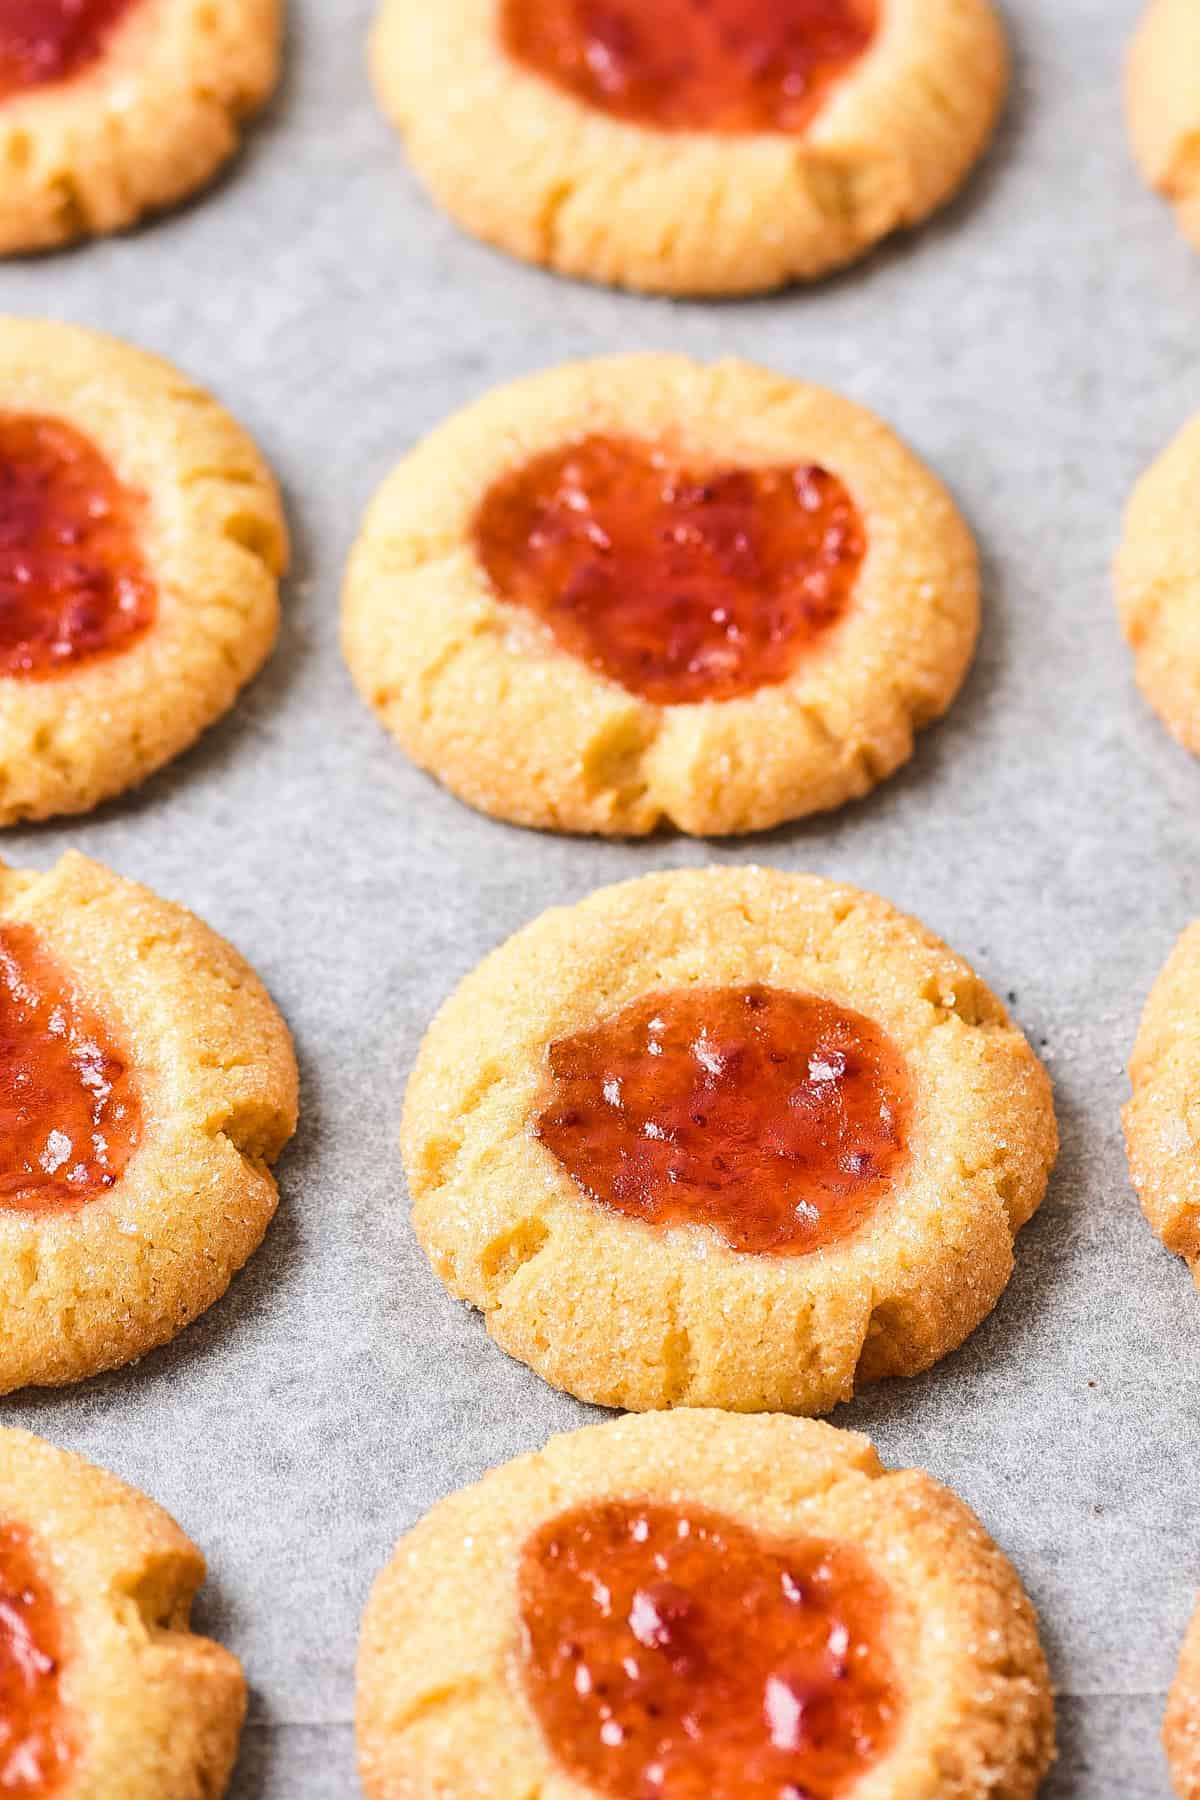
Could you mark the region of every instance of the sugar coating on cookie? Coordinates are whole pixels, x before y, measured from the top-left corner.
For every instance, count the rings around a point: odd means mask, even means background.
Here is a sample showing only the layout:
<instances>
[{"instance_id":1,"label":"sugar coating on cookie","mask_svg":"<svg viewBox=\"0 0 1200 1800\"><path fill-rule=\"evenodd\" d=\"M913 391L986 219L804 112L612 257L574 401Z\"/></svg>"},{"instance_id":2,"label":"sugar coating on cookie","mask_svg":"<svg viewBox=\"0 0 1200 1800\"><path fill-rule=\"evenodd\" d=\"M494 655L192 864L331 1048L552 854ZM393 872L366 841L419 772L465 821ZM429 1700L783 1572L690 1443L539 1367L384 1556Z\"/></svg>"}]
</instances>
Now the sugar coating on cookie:
<instances>
[{"instance_id":1,"label":"sugar coating on cookie","mask_svg":"<svg viewBox=\"0 0 1200 1800\"><path fill-rule=\"evenodd\" d=\"M942 485L875 417L837 396L735 361L706 366L682 357L644 354L567 366L496 391L444 425L405 459L376 496L351 559L344 592L344 651L361 692L412 757L468 802L497 816L546 829L640 836L666 822L698 835L749 832L859 797L911 755L915 733L948 708L970 663L979 624L979 580L973 539Z\"/></svg>"},{"instance_id":2,"label":"sugar coating on cookie","mask_svg":"<svg viewBox=\"0 0 1200 1800\"><path fill-rule=\"evenodd\" d=\"M887 1473L864 1438L805 1421L694 1411L625 1419L556 1439L441 1503L404 1538L370 1596L360 1642L357 1715L361 1776L369 1800L435 1792L451 1800L488 1792L705 1795L714 1800L779 1800L779 1796L865 1794L909 1800L1028 1800L1053 1759L1053 1706L1033 1611L1014 1571L961 1501L921 1472Z\"/></svg>"},{"instance_id":3,"label":"sugar coating on cookie","mask_svg":"<svg viewBox=\"0 0 1200 1800\"><path fill-rule=\"evenodd\" d=\"M1200 418L1190 420L1139 480L1128 503L1115 571L1118 608L1123 630L1134 655L1137 686L1177 740L1194 754L1200 754L1200 517L1195 500L1200 478Z\"/></svg>"},{"instance_id":4,"label":"sugar coating on cookie","mask_svg":"<svg viewBox=\"0 0 1200 1800\"><path fill-rule=\"evenodd\" d=\"M191 1603L205 1576L204 1556L157 1505L104 1471L25 1432L2 1429L0 1441L0 1789L29 1800L57 1800L85 1794L89 1800L187 1800L224 1794L233 1766L245 1708L245 1682L237 1660L220 1646L191 1633Z\"/></svg>"},{"instance_id":5,"label":"sugar coating on cookie","mask_svg":"<svg viewBox=\"0 0 1200 1800\"><path fill-rule=\"evenodd\" d=\"M1169 1694L1163 1722L1162 1739L1172 1783L1179 1800L1200 1800L1200 1605L1192 1615L1182 1646L1177 1669Z\"/></svg>"},{"instance_id":6,"label":"sugar coating on cookie","mask_svg":"<svg viewBox=\"0 0 1200 1800\"><path fill-rule=\"evenodd\" d=\"M1126 78L1127 111L1134 153L1145 181L1172 202L1181 230L1200 249L1200 159L1197 155L1197 137L1200 132L1200 16L1191 0L1149 0L1131 45Z\"/></svg>"},{"instance_id":7,"label":"sugar coating on cookie","mask_svg":"<svg viewBox=\"0 0 1200 1800\"><path fill-rule=\"evenodd\" d=\"M990 0L677 0L449 0L434 9L420 0L382 0L372 43L372 71L381 103L405 137L414 165L437 201L467 230L517 256L584 278L664 293L747 293L818 276L853 259L890 232L923 219L958 189L988 141L1006 90L1008 53Z\"/></svg>"},{"instance_id":8,"label":"sugar coating on cookie","mask_svg":"<svg viewBox=\"0 0 1200 1800\"><path fill-rule=\"evenodd\" d=\"M288 557L287 531L276 483L256 447L223 408L168 364L101 335L55 323L0 319L0 824L83 811L140 781L183 750L227 709L273 648L279 620L278 584Z\"/></svg>"},{"instance_id":9,"label":"sugar coating on cookie","mask_svg":"<svg viewBox=\"0 0 1200 1800\"><path fill-rule=\"evenodd\" d=\"M1012 1271L1014 1237L1040 1203L1057 1146L1049 1082L1025 1040L971 969L922 927L872 896L810 877L747 868L661 874L601 891L580 905L547 913L488 957L445 1004L426 1036L406 1096L402 1141L417 1236L449 1291L480 1309L496 1342L557 1386L594 1403L640 1410L678 1405L823 1413L875 1378L918 1373L959 1344L992 1309Z\"/></svg>"},{"instance_id":10,"label":"sugar coating on cookie","mask_svg":"<svg viewBox=\"0 0 1200 1800\"><path fill-rule=\"evenodd\" d=\"M68 1383L129 1361L173 1337L217 1299L260 1243L278 1203L270 1168L296 1126L297 1072L288 1030L261 984L238 954L189 913L79 856L69 855L45 876L0 869L0 1390Z\"/></svg>"},{"instance_id":11,"label":"sugar coating on cookie","mask_svg":"<svg viewBox=\"0 0 1200 1800\"><path fill-rule=\"evenodd\" d=\"M1194 1022L1200 1002L1200 924L1195 922L1183 933L1156 980L1145 1005L1130 1063L1132 1093L1123 1114L1131 1178L1149 1223L1167 1248L1184 1258L1200 1284L1200 1047L1197 1043Z\"/></svg>"},{"instance_id":12,"label":"sugar coating on cookie","mask_svg":"<svg viewBox=\"0 0 1200 1800\"><path fill-rule=\"evenodd\" d=\"M0 254L48 249L87 235L117 231L203 187L236 150L244 122L267 99L278 77L283 0L216 0L199 7L191 0L0 0L0 158L6 173L0 200Z\"/></svg>"}]
</instances>

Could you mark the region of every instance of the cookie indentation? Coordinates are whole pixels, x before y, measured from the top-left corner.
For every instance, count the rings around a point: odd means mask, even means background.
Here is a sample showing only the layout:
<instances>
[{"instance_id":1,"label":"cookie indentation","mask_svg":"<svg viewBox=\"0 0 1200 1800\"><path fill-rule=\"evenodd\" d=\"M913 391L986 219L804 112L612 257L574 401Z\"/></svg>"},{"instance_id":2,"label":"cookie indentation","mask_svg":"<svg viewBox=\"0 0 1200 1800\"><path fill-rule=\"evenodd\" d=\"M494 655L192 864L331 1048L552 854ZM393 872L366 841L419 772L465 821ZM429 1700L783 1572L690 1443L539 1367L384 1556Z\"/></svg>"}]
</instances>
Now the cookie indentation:
<instances>
[{"instance_id":1,"label":"cookie indentation","mask_svg":"<svg viewBox=\"0 0 1200 1800\"><path fill-rule=\"evenodd\" d=\"M634 442L593 436L537 457L493 484L474 521L475 551L500 597L529 609L549 627L560 647L647 701L664 706L739 698L787 680L804 654L825 639L847 610L866 551L866 526L840 478L819 466L687 469L662 450Z\"/></svg>"},{"instance_id":2,"label":"cookie indentation","mask_svg":"<svg viewBox=\"0 0 1200 1800\"><path fill-rule=\"evenodd\" d=\"M688 1800L831 1800L848 1793L892 1743L902 1700L886 1644L890 1595L856 1546L810 1538L775 1547L734 1521L702 1508L615 1500L588 1504L549 1521L525 1545L520 1574L524 1685L552 1753L575 1780L617 1800L636 1795Z\"/></svg>"},{"instance_id":3,"label":"cookie indentation","mask_svg":"<svg viewBox=\"0 0 1200 1800\"><path fill-rule=\"evenodd\" d=\"M0 0L0 98L65 81L89 68L103 55L113 30L140 0Z\"/></svg>"},{"instance_id":4,"label":"cookie indentation","mask_svg":"<svg viewBox=\"0 0 1200 1800\"><path fill-rule=\"evenodd\" d=\"M119 1180L138 1142L141 1115L136 1076L108 1029L73 989L27 926L0 927L0 1208L31 1214L73 1209L103 1194Z\"/></svg>"},{"instance_id":5,"label":"cookie indentation","mask_svg":"<svg viewBox=\"0 0 1200 1800\"><path fill-rule=\"evenodd\" d=\"M21 1527L0 1523L0 1792L17 1800L48 1800L59 1791L73 1757L60 1689L60 1674L63 1658L63 1634L57 1607L38 1570L29 1534Z\"/></svg>"},{"instance_id":6,"label":"cookie indentation","mask_svg":"<svg viewBox=\"0 0 1200 1800\"><path fill-rule=\"evenodd\" d=\"M555 1087L537 1122L535 1132L592 1200L658 1227L689 1223L710 1226L736 1252L797 1256L845 1239L862 1226L889 1193L906 1158L911 1086L904 1058L880 1028L864 1016L811 994L754 986L739 988L698 988L646 995L606 1022L550 1045L549 1064Z\"/></svg>"},{"instance_id":7,"label":"cookie indentation","mask_svg":"<svg viewBox=\"0 0 1200 1800\"><path fill-rule=\"evenodd\" d=\"M41 680L128 648L154 622L157 594L139 542L144 498L123 485L103 455L83 434L59 419L0 414L0 676Z\"/></svg>"},{"instance_id":8,"label":"cookie indentation","mask_svg":"<svg viewBox=\"0 0 1200 1800\"><path fill-rule=\"evenodd\" d=\"M504 0L503 25L505 47L516 60L590 106L642 126L665 131L800 132L808 125L830 92L868 50L877 32L877 0L548 0Z\"/></svg>"}]
</instances>

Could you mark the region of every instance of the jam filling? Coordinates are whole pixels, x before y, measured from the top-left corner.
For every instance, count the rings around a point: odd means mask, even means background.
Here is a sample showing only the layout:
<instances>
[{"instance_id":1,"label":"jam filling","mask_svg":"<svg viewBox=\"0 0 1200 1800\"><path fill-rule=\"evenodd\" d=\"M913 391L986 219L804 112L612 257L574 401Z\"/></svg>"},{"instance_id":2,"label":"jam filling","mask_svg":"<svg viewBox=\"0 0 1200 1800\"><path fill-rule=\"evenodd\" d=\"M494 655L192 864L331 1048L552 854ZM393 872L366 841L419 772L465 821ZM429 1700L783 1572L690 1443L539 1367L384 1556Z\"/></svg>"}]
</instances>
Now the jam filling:
<instances>
[{"instance_id":1,"label":"jam filling","mask_svg":"<svg viewBox=\"0 0 1200 1800\"><path fill-rule=\"evenodd\" d=\"M901 1699L885 1644L889 1607L887 1588L854 1545L810 1539L772 1546L735 1522L703 1509L616 1500L583 1506L549 1521L524 1547L520 1572L524 1686L551 1752L575 1780L615 1800L832 1800L847 1793L888 1748L893 1738Z\"/></svg>"},{"instance_id":2,"label":"jam filling","mask_svg":"<svg viewBox=\"0 0 1200 1800\"><path fill-rule=\"evenodd\" d=\"M878 25L878 0L503 0L502 29L505 48L516 61L588 105L640 126L665 131L693 130L723 133L798 132L805 130L833 89L872 45Z\"/></svg>"},{"instance_id":3,"label":"jam filling","mask_svg":"<svg viewBox=\"0 0 1200 1800\"><path fill-rule=\"evenodd\" d=\"M0 98L68 80L97 62L105 51L111 33L138 0L0 0Z\"/></svg>"},{"instance_id":4,"label":"jam filling","mask_svg":"<svg viewBox=\"0 0 1200 1800\"><path fill-rule=\"evenodd\" d=\"M118 1181L137 1144L141 1110L134 1073L106 1027L73 990L27 926L0 926L0 1208L25 1213L68 1211L102 1195Z\"/></svg>"},{"instance_id":5,"label":"jam filling","mask_svg":"<svg viewBox=\"0 0 1200 1800\"><path fill-rule=\"evenodd\" d=\"M801 659L845 614L866 549L864 521L838 477L816 466L686 470L661 450L633 442L593 437L535 458L502 478L488 493L474 523L475 550L498 596L529 609L549 628L560 647L646 701L661 705L731 700L788 679Z\"/></svg>"},{"instance_id":6,"label":"jam filling","mask_svg":"<svg viewBox=\"0 0 1200 1800\"><path fill-rule=\"evenodd\" d=\"M911 1103L909 1078L902 1055L874 1022L819 996L761 986L686 989L646 996L596 1027L551 1044L548 1061L554 1089L535 1126L536 1134L593 1201L658 1227L691 1223L710 1227L736 1252L799 1256L846 1238L863 1225L890 1191L904 1161Z\"/></svg>"},{"instance_id":7,"label":"jam filling","mask_svg":"<svg viewBox=\"0 0 1200 1800\"><path fill-rule=\"evenodd\" d=\"M139 542L143 497L124 487L97 448L72 427L57 419L0 414L0 676L44 680L83 662L127 649L152 623L156 608L155 588L144 562Z\"/></svg>"},{"instance_id":8,"label":"jam filling","mask_svg":"<svg viewBox=\"0 0 1200 1800\"><path fill-rule=\"evenodd\" d=\"M39 1575L29 1535L19 1527L0 1524L0 1794L43 1800L58 1791L73 1758L59 1686L64 1639L55 1601Z\"/></svg>"}]
</instances>

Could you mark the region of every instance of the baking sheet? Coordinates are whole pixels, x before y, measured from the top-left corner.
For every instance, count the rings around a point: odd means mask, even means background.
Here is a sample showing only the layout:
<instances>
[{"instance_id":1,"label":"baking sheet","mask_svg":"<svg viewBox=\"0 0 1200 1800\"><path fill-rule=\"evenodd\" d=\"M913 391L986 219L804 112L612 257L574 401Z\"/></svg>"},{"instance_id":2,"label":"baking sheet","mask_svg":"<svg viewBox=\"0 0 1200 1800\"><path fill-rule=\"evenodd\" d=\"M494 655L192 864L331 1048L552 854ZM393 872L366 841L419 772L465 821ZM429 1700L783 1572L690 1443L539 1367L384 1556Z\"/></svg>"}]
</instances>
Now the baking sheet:
<instances>
[{"instance_id":1,"label":"baking sheet","mask_svg":"<svg viewBox=\"0 0 1200 1800\"><path fill-rule=\"evenodd\" d=\"M1061 1754L1052 1800L1161 1800L1169 1792L1157 1740L1164 1691L1200 1573L1199 1302L1183 1266L1157 1247L1128 1188L1119 1134L1124 1063L1143 998L1176 933L1200 908L1196 814L1200 774L1137 700L1113 617L1107 570L1130 481L1200 401L1196 332L1200 266L1129 166L1120 109L1120 59L1135 0L1006 0L1018 71L1000 142L965 196L928 229L818 289L747 304L674 305L587 289L514 264L463 238L425 202L369 97L362 57L371 0L295 0L286 88L230 178L191 208L130 238L0 270L0 307L101 326L173 358L232 406L261 441L286 485L298 550L279 653L230 719L142 792L83 821L5 834L0 852L17 865L46 866L72 844L191 906L238 945L263 974L297 1034L304 1078L304 1124L281 1168L283 1207L266 1244L226 1300L171 1348L73 1392L5 1401L0 1415L98 1459L164 1502L209 1553L213 1575L199 1618L243 1657L254 1691L236 1793L240 1800L334 1800L354 1793L352 1679L358 1617L371 1580L400 1533L445 1492L590 1415L490 1347L480 1322L446 1298L410 1236L394 1139L403 1080L432 1009L486 950L542 908L654 867L755 859L852 880L919 914L1006 995L1055 1076L1065 1148L1045 1207L1020 1240L1017 1273L999 1309L963 1350L914 1383L884 1385L833 1418L872 1433L888 1461L923 1465L963 1494L1015 1560L1039 1608L1060 1694ZM743 355L837 387L884 414L953 485L985 551L987 624L978 662L957 708L897 780L845 813L729 848L665 839L644 846L553 840L475 817L406 763L355 699L337 651L337 595L343 561L371 490L415 437L495 382L561 359L649 346Z\"/></svg>"}]
</instances>

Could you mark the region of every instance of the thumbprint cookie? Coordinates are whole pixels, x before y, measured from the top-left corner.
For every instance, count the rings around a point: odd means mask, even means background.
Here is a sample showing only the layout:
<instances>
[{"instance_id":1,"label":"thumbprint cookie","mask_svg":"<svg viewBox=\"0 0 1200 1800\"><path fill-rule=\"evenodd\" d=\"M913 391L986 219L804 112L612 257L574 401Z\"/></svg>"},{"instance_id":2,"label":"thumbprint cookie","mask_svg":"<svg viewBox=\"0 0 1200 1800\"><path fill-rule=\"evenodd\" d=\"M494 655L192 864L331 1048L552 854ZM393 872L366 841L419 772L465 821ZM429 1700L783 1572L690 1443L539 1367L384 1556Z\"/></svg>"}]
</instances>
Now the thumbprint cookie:
<instances>
[{"instance_id":1,"label":"thumbprint cookie","mask_svg":"<svg viewBox=\"0 0 1200 1800\"><path fill-rule=\"evenodd\" d=\"M72 853L47 874L19 873L0 864L0 1390L69 1383L132 1360L172 1338L218 1298L261 1241L277 1206L277 1190L269 1170L296 1126L297 1074L289 1033L262 985L238 954L190 913Z\"/></svg>"},{"instance_id":2,"label":"thumbprint cookie","mask_svg":"<svg viewBox=\"0 0 1200 1800\"><path fill-rule=\"evenodd\" d=\"M245 1710L245 1682L236 1658L189 1629L192 1602L206 1575L204 1556L160 1507L110 1474L25 1432L0 1428L0 1793L23 1800L218 1800L230 1778Z\"/></svg>"},{"instance_id":3,"label":"thumbprint cookie","mask_svg":"<svg viewBox=\"0 0 1200 1800\"><path fill-rule=\"evenodd\" d=\"M1200 486L1200 418L1193 418L1154 462L1136 486L1126 512L1123 540L1116 564L1117 597L1122 626L1134 655L1137 682L1144 696L1178 741L1194 754L1200 754L1200 512L1196 506Z\"/></svg>"},{"instance_id":4,"label":"thumbprint cookie","mask_svg":"<svg viewBox=\"0 0 1200 1800\"><path fill-rule=\"evenodd\" d=\"M435 198L461 226L509 253L575 276L662 294L746 294L817 276L858 257L890 232L924 219L958 190L991 136L1007 85L1007 52L990 0L442 0L383 0L372 44L373 75L383 108L406 138L414 166Z\"/></svg>"},{"instance_id":5,"label":"thumbprint cookie","mask_svg":"<svg viewBox=\"0 0 1200 1800\"><path fill-rule=\"evenodd\" d=\"M680 1405L822 1414L880 1376L917 1374L959 1345L992 1309L1011 1275L1015 1235L1040 1203L1057 1146L1049 1081L1026 1041L972 969L922 927L873 896L819 879L750 867L654 874L543 915L487 958L440 1010L419 1054L404 1106L403 1147L417 1237L449 1291L481 1310L496 1343L554 1384L589 1402L638 1411Z\"/></svg>"},{"instance_id":6,"label":"thumbprint cookie","mask_svg":"<svg viewBox=\"0 0 1200 1800\"><path fill-rule=\"evenodd\" d=\"M1173 204L1181 230L1200 249L1200 14L1192 0L1152 0L1143 15L1132 45L1127 71L1127 111L1135 156L1145 181Z\"/></svg>"},{"instance_id":7,"label":"thumbprint cookie","mask_svg":"<svg viewBox=\"0 0 1200 1800\"><path fill-rule=\"evenodd\" d=\"M1132 1095L1123 1112L1131 1177L1149 1224L1166 1247L1183 1258L1200 1284L1200 1048L1194 1023L1200 1006L1200 920L1186 929L1154 984L1145 1006L1130 1065Z\"/></svg>"},{"instance_id":8,"label":"thumbprint cookie","mask_svg":"<svg viewBox=\"0 0 1200 1800\"><path fill-rule=\"evenodd\" d=\"M563 367L497 390L444 425L405 459L376 496L350 563L344 597L344 652L363 696L413 759L470 804L507 821L568 832L642 836L665 822L694 835L753 832L863 795L912 755L915 732L948 709L972 657L979 623L979 580L974 540L944 488L877 418L841 397L737 361L705 366L675 355L619 356Z\"/></svg>"},{"instance_id":9,"label":"thumbprint cookie","mask_svg":"<svg viewBox=\"0 0 1200 1800\"><path fill-rule=\"evenodd\" d=\"M921 1471L887 1472L866 1438L811 1421L698 1411L620 1420L557 1438L444 1501L407 1534L371 1593L360 1642L357 1713L361 1776L369 1800L438 1795L444 1800L514 1800L539 1793L569 1800L844 1800L1031 1800L1054 1755L1054 1709L1034 1612L1014 1569L961 1500Z\"/></svg>"},{"instance_id":10,"label":"thumbprint cookie","mask_svg":"<svg viewBox=\"0 0 1200 1800\"><path fill-rule=\"evenodd\" d=\"M283 0L54 0L0 0L0 254L48 249L86 236L113 232L202 188L236 150L244 121L265 101L277 83Z\"/></svg>"},{"instance_id":11,"label":"thumbprint cookie","mask_svg":"<svg viewBox=\"0 0 1200 1800\"><path fill-rule=\"evenodd\" d=\"M218 404L165 362L95 333L54 323L0 319L0 824L86 810L138 782L186 748L227 709L273 648L279 622L278 584L288 556L286 525L274 479L248 436Z\"/></svg>"}]
</instances>

